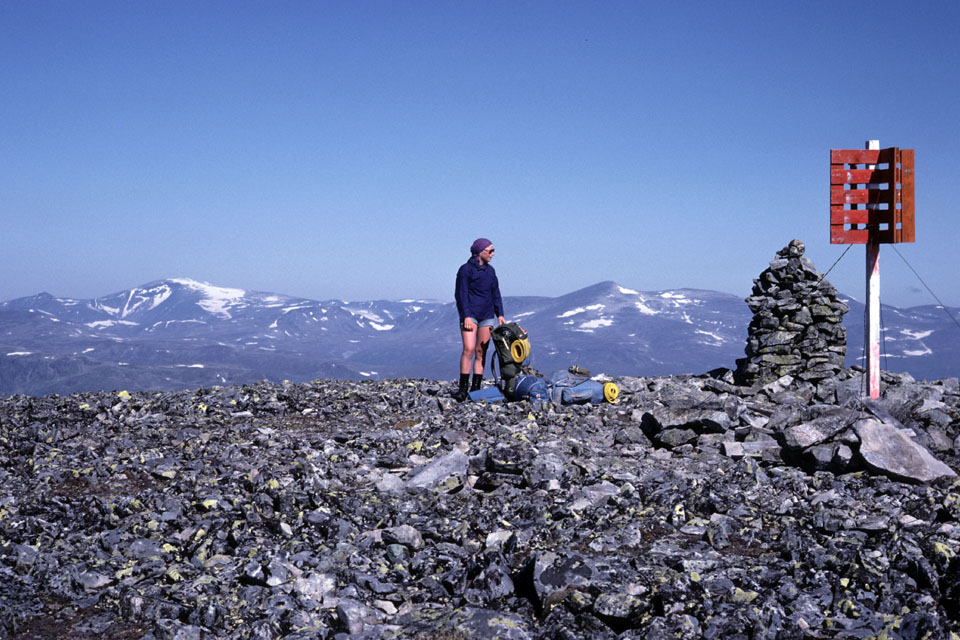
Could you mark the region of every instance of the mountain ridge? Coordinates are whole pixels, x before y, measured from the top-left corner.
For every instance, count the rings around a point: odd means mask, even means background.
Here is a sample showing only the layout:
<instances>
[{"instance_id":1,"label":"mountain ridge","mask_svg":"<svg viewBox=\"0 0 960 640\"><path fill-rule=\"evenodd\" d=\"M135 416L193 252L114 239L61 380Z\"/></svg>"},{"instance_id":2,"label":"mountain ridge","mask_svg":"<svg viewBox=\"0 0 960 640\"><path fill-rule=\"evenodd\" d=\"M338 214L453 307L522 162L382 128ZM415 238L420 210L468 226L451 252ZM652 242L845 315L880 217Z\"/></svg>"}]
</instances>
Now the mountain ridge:
<instances>
[{"instance_id":1,"label":"mountain ridge","mask_svg":"<svg viewBox=\"0 0 960 640\"><path fill-rule=\"evenodd\" d=\"M167 278L92 299L60 298L45 292L0 303L0 393L36 395L117 388L166 390L267 380L303 381L327 377L354 379L394 377L453 379L460 347L454 303L417 299L359 301L317 300L283 294L219 286L186 278ZM727 293L693 288L641 291L607 280L558 296L505 296L506 317L523 325L533 340L532 364L544 372L576 364L611 375L642 376L699 373L720 367L732 368L743 351L751 315L742 297ZM908 372L918 378L940 378L960 374L960 331L935 304L901 309L884 305L884 346L888 360L884 368ZM844 296L852 311L844 317L848 338L847 366L862 358L863 304Z\"/></svg>"}]
</instances>

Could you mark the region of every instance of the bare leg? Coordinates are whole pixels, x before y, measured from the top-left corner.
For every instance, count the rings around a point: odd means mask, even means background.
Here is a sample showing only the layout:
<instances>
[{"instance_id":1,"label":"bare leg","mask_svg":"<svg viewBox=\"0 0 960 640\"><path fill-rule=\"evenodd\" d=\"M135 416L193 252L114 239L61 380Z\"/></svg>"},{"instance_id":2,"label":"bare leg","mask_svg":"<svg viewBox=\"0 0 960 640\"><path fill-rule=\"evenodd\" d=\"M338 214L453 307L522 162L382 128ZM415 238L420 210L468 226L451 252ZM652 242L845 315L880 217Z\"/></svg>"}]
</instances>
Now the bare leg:
<instances>
[{"instance_id":1,"label":"bare leg","mask_svg":"<svg viewBox=\"0 0 960 640\"><path fill-rule=\"evenodd\" d=\"M477 331L475 327L468 331L461 329L461 335L463 346L460 362L460 368L459 370L461 374L470 374L471 370L471 365L475 353L477 349ZM482 362L481 364L481 372L482 370Z\"/></svg>"},{"instance_id":2,"label":"bare leg","mask_svg":"<svg viewBox=\"0 0 960 640\"><path fill-rule=\"evenodd\" d=\"M475 351L476 357L473 362L473 370L474 374L483 374L484 370L486 355L491 335L491 327L486 326L479 329L478 335L475 347ZM461 364L461 372L463 370Z\"/></svg>"}]
</instances>

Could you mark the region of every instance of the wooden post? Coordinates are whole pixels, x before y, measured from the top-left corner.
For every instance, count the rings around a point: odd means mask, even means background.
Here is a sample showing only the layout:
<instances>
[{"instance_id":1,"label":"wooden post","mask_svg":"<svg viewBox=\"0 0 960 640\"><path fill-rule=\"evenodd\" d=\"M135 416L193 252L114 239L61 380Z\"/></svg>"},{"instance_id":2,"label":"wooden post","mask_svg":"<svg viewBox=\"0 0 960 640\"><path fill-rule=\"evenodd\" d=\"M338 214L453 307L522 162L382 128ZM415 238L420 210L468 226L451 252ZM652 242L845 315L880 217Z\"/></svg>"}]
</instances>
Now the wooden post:
<instances>
[{"instance_id":1,"label":"wooden post","mask_svg":"<svg viewBox=\"0 0 960 640\"><path fill-rule=\"evenodd\" d=\"M869 398L876 399L880 394L880 332L879 255L880 246L877 235L868 225L869 238L866 244L866 289L867 323L865 328L866 364L868 378ZM866 149L880 150L879 140L869 140L866 145ZM880 205L872 204L867 204L867 209L877 209ZM875 169L875 165L869 165L870 170Z\"/></svg>"}]
</instances>

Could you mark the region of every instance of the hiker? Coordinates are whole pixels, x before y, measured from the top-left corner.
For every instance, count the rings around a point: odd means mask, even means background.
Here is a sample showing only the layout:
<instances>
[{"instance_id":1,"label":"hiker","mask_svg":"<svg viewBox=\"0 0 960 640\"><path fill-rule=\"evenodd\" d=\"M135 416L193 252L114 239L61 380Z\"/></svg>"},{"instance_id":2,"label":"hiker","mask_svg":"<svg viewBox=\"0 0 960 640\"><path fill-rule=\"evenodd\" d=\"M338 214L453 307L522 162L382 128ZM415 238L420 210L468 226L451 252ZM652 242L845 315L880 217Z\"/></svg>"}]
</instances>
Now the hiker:
<instances>
[{"instance_id":1,"label":"hiker","mask_svg":"<svg viewBox=\"0 0 960 640\"><path fill-rule=\"evenodd\" d=\"M469 391L481 389L486 354L490 339L492 327L505 322L498 280L494 269L490 264L495 250L491 241L485 238L477 238L470 247L471 257L458 270L456 279L455 298L459 315L461 336L463 348L460 359L458 390L452 396L458 401L465 400ZM473 373L472 385L470 379L471 369Z\"/></svg>"}]
</instances>

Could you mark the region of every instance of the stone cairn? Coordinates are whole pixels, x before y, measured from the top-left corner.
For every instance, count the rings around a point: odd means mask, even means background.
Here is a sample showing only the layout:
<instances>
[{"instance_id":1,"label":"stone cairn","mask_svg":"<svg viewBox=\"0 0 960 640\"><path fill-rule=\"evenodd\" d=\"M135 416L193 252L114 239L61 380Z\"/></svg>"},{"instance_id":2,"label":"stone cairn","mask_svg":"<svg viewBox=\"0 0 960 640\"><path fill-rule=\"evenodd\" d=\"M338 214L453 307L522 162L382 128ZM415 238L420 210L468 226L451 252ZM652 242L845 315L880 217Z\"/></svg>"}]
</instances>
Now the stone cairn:
<instances>
[{"instance_id":1,"label":"stone cairn","mask_svg":"<svg viewBox=\"0 0 960 640\"><path fill-rule=\"evenodd\" d=\"M745 352L747 357L737 360L736 381L742 385L766 384L787 375L814 383L833 376L843 368L846 349L846 334L841 319L850 308L838 299L838 292L804 255L805 245L801 240L795 239L777 253L776 257L754 282L752 295L745 300L754 315L749 327Z\"/></svg>"}]
</instances>

